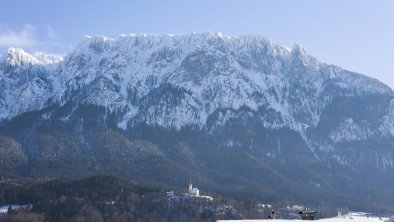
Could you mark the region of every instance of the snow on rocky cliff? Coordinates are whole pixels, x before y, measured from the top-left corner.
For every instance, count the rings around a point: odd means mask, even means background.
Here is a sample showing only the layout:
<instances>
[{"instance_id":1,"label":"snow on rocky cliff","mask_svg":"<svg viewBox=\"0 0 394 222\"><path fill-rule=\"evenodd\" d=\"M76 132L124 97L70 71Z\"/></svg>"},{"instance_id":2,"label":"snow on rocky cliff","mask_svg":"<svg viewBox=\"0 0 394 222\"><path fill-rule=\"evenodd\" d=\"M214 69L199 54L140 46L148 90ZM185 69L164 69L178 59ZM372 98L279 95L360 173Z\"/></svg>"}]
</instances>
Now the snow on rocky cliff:
<instances>
[{"instance_id":1,"label":"snow on rocky cliff","mask_svg":"<svg viewBox=\"0 0 394 222\"><path fill-rule=\"evenodd\" d=\"M23 113L41 109L52 104L61 105L74 100L81 104L90 104L104 106L107 110L118 114L118 127L125 129L137 123L143 122L149 125L178 129L188 126L202 128L207 127L207 119L219 111L221 117L215 121L210 130L232 118L238 110L245 108L253 115L258 115L263 125L268 128L288 127L299 132L305 136L306 129L317 126L324 109L337 96L354 96L368 94L394 95L390 88L376 80L344 70L338 67L322 63L308 54L299 44L290 49L280 46L263 37L250 35L237 37L223 35L219 33L194 33L177 35L153 35L141 34L121 35L117 40L103 36L85 36L75 50L64 58L47 56L41 54L31 55L20 49L11 48L8 53L7 60L0 65L0 120L13 118ZM358 123L348 125L346 122L329 136L335 141L353 140L353 134L346 138L343 130L365 137L369 135L368 129L357 129ZM389 119L382 125L381 129L389 132L393 122ZM56 63L56 69L45 68L51 63Z\"/></svg>"},{"instance_id":2,"label":"snow on rocky cliff","mask_svg":"<svg viewBox=\"0 0 394 222\"><path fill-rule=\"evenodd\" d=\"M0 67L0 120L9 119L24 113L27 112L39 110L45 107L46 102L53 96L53 88L52 83L48 81L50 76L57 68L57 64L61 62L63 58L59 56L53 56L40 53L36 55L32 55L19 48L10 48L5 55L1 56Z\"/></svg>"}]
</instances>

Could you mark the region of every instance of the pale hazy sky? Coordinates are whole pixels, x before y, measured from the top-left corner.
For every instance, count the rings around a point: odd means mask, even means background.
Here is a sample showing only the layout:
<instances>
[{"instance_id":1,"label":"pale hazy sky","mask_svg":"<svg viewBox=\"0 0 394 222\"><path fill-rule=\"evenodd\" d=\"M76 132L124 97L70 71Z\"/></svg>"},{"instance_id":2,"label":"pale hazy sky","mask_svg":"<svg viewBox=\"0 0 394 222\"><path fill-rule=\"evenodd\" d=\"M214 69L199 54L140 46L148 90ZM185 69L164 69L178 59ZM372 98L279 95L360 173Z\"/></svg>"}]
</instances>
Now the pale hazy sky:
<instances>
[{"instance_id":1,"label":"pale hazy sky","mask_svg":"<svg viewBox=\"0 0 394 222\"><path fill-rule=\"evenodd\" d=\"M183 33L212 31L230 35L258 34L269 38L274 42L291 48L295 43L299 43L312 55L321 61L374 77L394 88L394 1L390 0L263 0L152 0L111 0L105 1L91 0L13 0L2 2L0 10L0 47L2 51L11 46L24 48L31 52L39 51L58 54L65 54L73 49L84 34L95 35L105 35L115 38L120 34L137 33Z\"/></svg>"}]
</instances>

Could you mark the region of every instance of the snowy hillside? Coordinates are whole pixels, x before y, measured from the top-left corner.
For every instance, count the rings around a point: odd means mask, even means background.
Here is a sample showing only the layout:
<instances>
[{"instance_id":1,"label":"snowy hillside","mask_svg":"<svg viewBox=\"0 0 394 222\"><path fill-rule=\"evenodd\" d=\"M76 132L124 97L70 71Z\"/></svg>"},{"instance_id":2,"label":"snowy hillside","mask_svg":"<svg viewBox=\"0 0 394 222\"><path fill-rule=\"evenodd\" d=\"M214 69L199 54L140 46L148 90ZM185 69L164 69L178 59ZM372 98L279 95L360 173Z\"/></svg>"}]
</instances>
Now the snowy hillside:
<instances>
[{"instance_id":1,"label":"snowy hillside","mask_svg":"<svg viewBox=\"0 0 394 222\"><path fill-rule=\"evenodd\" d=\"M327 222L384 222L389 219L387 218L378 217L372 216L367 216L367 214L363 213L349 213L351 214L343 215L345 216L331 218L319 219L316 221ZM273 220L218 220L218 222L262 222L271 221ZM305 220L285 220L277 219L274 221L279 222L301 222Z\"/></svg>"}]
</instances>

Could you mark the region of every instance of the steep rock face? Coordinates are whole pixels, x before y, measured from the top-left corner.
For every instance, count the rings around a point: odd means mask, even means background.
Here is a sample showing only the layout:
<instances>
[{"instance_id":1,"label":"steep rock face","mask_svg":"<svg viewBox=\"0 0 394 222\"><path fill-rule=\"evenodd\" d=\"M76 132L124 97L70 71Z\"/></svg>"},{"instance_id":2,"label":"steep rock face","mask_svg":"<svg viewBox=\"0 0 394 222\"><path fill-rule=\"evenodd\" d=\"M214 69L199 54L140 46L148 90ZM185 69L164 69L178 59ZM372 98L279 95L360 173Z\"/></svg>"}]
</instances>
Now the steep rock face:
<instances>
[{"instance_id":1,"label":"steep rock face","mask_svg":"<svg viewBox=\"0 0 394 222\"><path fill-rule=\"evenodd\" d=\"M35 76L51 82L49 86L56 89L47 89L48 95L55 101L63 104L75 97L83 97L81 103L104 106L113 111L122 112L123 121L131 120L136 115L144 115L142 120L164 127L174 127L178 129L188 125L204 126L208 116L218 109L229 108L237 110L243 105L255 110L259 107L268 107L278 112L284 121L283 126L290 126L294 129L302 130L303 125L316 126L323 109L336 96L356 96L366 94L392 94L391 90L386 86L366 77L348 72L339 68L322 64L308 54L297 44L292 51L275 45L268 40L258 36L230 37L212 33L169 36L139 35L122 36L117 40L104 37L85 37L76 50L67 57L54 72L48 73L43 70L7 70L7 73L26 71L30 77L25 81L35 85L25 91L38 95L42 87L37 87ZM170 109L170 113L162 115L163 107L159 104L152 104L149 111L139 112L141 106L140 101L151 93L169 85L182 91L182 106L177 109ZM33 56L24 56L16 56L19 60L11 59L9 63L12 67L23 63L29 66L42 63ZM177 122L170 122L161 118L180 113L189 116L195 116L191 122L181 116L176 117ZM43 109L43 107L38 104L30 110L13 111L5 118L11 118L27 111ZM194 113L189 107L195 108L199 113ZM40 71L45 74L39 75L33 73ZM19 88L15 85L5 88ZM49 98L40 98L44 101ZM158 114L152 116L152 112Z\"/></svg>"},{"instance_id":2,"label":"steep rock face","mask_svg":"<svg viewBox=\"0 0 394 222\"><path fill-rule=\"evenodd\" d=\"M367 94L393 94L389 88L375 80L321 63L307 54L300 46L296 45L292 51L273 44L268 40L257 36L228 37L212 33L200 34L165 36L136 35L122 36L117 40L104 37L85 37L77 49L61 65L58 72L60 89L54 94L54 99L62 104L77 97L81 103L104 106L113 111L121 113L118 123L119 127L125 128L138 122L142 122L167 128L179 129L186 126L205 127L208 116L219 109L238 109L243 106L256 110L261 106L274 110L281 118L269 123L262 118L262 122L268 127L288 127L304 133L305 128L316 126L325 106L338 96L361 96ZM146 100L150 95L169 87L179 90L175 106L168 106L167 102ZM148 104L142 104L145 100Z\"/></svg>"},{"instance_id":3,"label":"steep rock face","mask_svg":"<svg viewBox=\"0 0 394 222\"><path fill-rule=\"evenodd\" d=\"M27 112L39 110L45 107L48 101L53 95L54 90L51 76L56 68L56 64L52 61L62 61L62 57L51 56L47 56L43 54L38 58L30 54L19 48L10 48L7 53L0 62L0 120L13 118L14 117Z\"/></svg>"},{"instance_id":4,"label":"steep rock face","mask_svg":"<svg viewBox=\"0 0 394 222\"><path fill-rule=\"evenodd\" d=\"M392 183L394 179L390 174L394 168L394 120L394 95L391 89L377 80L330 65L322 63L306 53L302 46L296 45L291 49L279 46L262 37L256 36L226 37L219 33L197 33L182 35L124 35L115 40L102 36L85 36L77 48L63 59L41 55L31 55L19 49L12 49L0 65L0 133L15 137L22 145L29 160L34 175L44 168L50 173L58 167L64 174L68 168L77 173L117 172L123 176L131 175L143 179L167 183L177 177L171 177L173 169L186 174L192 167L206 184L219 184L230 179L244 185L230 187L236 190L246 186L257 190L274 185L277 192L284 192L291 186L302 188L323 190L321 195L339 186L343 192L353 192L355 187L363 187L364 191L376 186L388 189L383 183ZM387 181L370 180L366 186L357 183L366 179L367 175L384 176ZM150 161L156 163L165 173L158 175ZM266 181L267 174L276 183ZM344 184L338 183L339 178L345 180Z\"/></svg>"}]
</instances>

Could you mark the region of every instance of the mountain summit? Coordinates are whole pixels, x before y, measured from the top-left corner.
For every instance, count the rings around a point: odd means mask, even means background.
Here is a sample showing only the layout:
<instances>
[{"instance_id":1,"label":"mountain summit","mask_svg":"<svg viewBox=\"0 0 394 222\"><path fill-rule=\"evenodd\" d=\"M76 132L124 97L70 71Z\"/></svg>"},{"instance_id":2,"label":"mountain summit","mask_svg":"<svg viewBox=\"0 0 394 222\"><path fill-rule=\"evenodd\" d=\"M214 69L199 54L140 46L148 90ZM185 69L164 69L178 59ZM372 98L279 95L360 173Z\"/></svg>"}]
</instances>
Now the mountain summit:
<instances>
[{"instance_id":1,"label":"mountain summit","mask_svg":"<svg viewBox=\"0 0 394 222\"><path fill-rule=\"evenodd\" d=\"M75 50L63 58L30 55L19 49L10 49L8 59L0 64L0 135L21 147L27 161L24 165L27 172L15 167L15 173L32 175L51 174L86 175L97 173L110 173L126 177L166 184L179 184L190 169L195 169L199 183L217 189L224 181L233 181L225 190L233 192L244 189L273 196L285 194L307 201L301 192L289 192L290 187L317 192L317 196L327 198L335 203L335 195L346 194L355 199L357 195L348 191L357 186L359 191L384 190L394 192L385 182L393 182L394 156L394 95L391 89L377 80L321 62L307 53L299 44L290 49L280 46L261 36L226 36L219 33L195 33L178 35L154 35L140 34L122 35L117 39L100 36L85 36ZM384 182L375 180L364 182L367 178L376 178L380 176L386 178ZM384 194L379 200L385 201ZM329 191L335 193L330 198Z\"/></svg>"}]
</instances>

